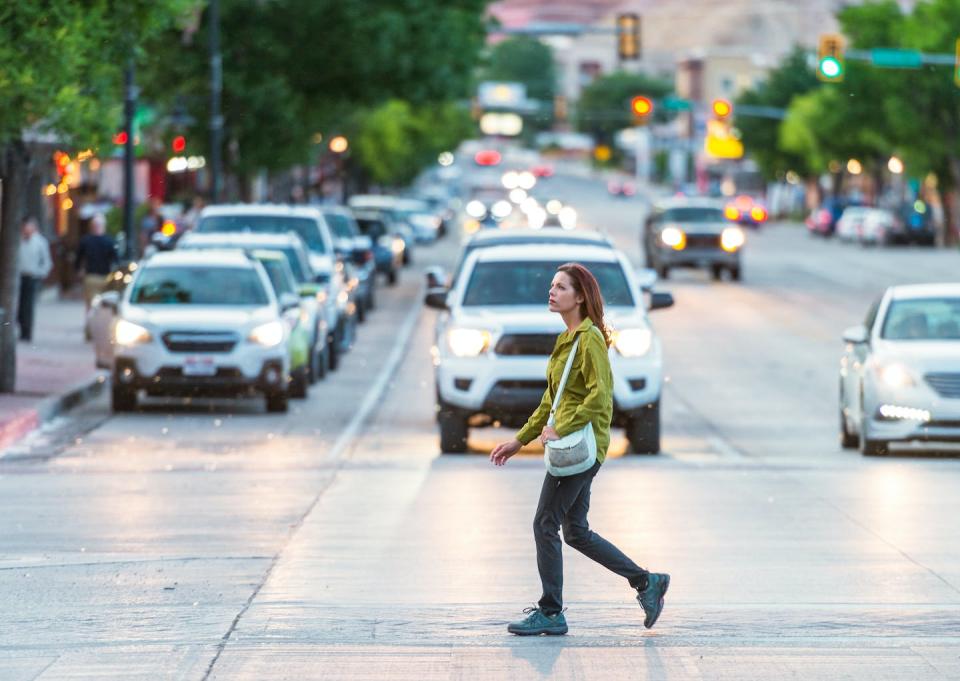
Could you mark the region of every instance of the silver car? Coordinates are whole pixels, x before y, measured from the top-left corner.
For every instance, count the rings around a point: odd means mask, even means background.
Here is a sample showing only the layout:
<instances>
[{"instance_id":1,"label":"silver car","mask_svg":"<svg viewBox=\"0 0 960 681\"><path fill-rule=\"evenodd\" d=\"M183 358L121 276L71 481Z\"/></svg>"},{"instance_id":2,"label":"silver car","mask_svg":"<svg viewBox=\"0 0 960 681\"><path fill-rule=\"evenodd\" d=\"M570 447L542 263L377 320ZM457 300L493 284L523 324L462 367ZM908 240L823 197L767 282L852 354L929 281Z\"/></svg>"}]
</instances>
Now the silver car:
<instances>
[{"instance_id":1,"label":"silver car","mask_svg":"<svg viewBox=\"0 0 960 681\"><path fill-rule=\"evenodd\" d=\"M960 284L929 284L890 287L871 308L864 323L848 329L843 335L846 346L840 365L840 436L842 447L851 448L858 446L864 455L887 454L889 443L915 441L960 442Z\"/></svg>"}]
</instances>

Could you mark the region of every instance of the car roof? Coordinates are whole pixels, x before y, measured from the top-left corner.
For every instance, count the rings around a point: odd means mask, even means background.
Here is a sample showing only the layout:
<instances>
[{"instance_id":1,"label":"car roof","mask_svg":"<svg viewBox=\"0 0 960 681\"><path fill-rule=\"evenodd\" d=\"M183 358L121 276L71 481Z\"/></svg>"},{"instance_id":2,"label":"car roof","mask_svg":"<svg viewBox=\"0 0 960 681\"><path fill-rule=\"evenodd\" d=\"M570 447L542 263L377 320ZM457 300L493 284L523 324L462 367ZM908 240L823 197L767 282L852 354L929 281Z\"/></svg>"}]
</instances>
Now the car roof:
<instances>
[{"instance_id":1,"label":"car roof","mask_svg":"<svg viewBox=\"0 0 960 681\"><path fill-rule=\"evenodd\" d=\"M366 195L353 195L348 201L348 205L351 207L376 208L393 208L399 199L398 197L390 195L374 195L368 194Z\"/></svg>"},{"instance_id":2,"label":"car roof","mask_svg":"<svg viewBox=\"0 0 960 681\"><path fill-rule=\"evenodd\" d=\"M205 207L201 213L201 218L213 216L248 215L290 217L300 217L317 218L322 221L323 217L321 212L316 206L304 206L284 204L250 204L238 203L236 204L221 204Z\"/></svg>"},{"instance_id":3,"label":"car roof","mask_svg":"<svg viewBox=\"0 0 960 681\"><path fill-rule=\"evenodd\" d=\"M224 244L241 248L296 245L303 246L302 239L294 232L285 233L229 232L197 233L188 231L181 239L177 246L213 244L217 245Z\"/></svg>"},{"instance_id":4,"label":"car roof","mask_svg":"<svg viewBox=\"0 0 960 681\"><path fill-rule=\"evenodd\" d=\"M334 214L352 217L353 213L349 207L338 204L326 204L319 207L324 214Z\"/></svg>"},{"instance_id":5,"label":"car roof","mask_svg":"<svg viewBox=\"0 0 960 681\"><path fill-rule=\"evenodd\" d=\"M939 283L915 284L894 286L890 288L892 299L897 300L916 299L946 297L955 297L960 298L960 283L952 282Z\"/></svg>"},{"instance_id":6,"label":"car roof","mask_svg":"<svg viewBox=\"0 0 960 681\"><path fill-rule=\"evenodd\" d=\"M160 266L226 266L251 268L255 266L244 252L238 249L205 249L201 250L178 250L158 252L145 261L144 265L149 267Z\"/></svg>"},{"instance_id":7,"label":"car roof","mask_svg":"<svg viewBox=\"0 0 960 681\"><path fill-rule=\"evenodd\" d=\"M675 208L713 208L722 210L724 206L723 202L715 199L698 197L673 197L665 199L661 199L654 202L653 206L655 210L665 210Z\"/></svg>"},{"instance_id":8,"label":"car roof","mask_svg":"<svg viewBox=\"0 0 960 681\"><path fill-rule=\"evenodd\" d=\"M600 232L588 230L567 230L556 227L548 227L540 229L507 229L483 230L476 233L466 244L467 249L492 247L497 245L542 244L581 244L614 247L608 237Z\"/></svg>"},{"instance_id":9,"label":"car roof","mask_svg":"<svg viewBox=\"0 0 960 681\"><path fill-rule=\"evenodd\" d=\"M582 261L605 262L618 262L618 251L612 248L582 244L539 244L503 245L474 250L478 262L540 261L554 261L577 262Z\"/></svg>"}]
</instances>

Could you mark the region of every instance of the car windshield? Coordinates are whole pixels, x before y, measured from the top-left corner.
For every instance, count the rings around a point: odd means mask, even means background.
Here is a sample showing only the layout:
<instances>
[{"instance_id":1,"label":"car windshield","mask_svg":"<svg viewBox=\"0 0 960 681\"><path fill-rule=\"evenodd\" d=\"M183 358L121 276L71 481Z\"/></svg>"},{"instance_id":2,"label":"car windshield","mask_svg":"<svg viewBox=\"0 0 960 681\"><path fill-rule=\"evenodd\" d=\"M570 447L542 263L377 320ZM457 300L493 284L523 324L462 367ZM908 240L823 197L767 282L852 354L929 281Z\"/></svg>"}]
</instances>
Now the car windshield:
<instances>
[{"instance_id":1,"label":"car windshield","mask_svg":"<svg viewBox=\"0 0 960 681\"><path fill-rule=\"evenodd\" d=\"M386 228L383 222L377 219L358 218L357 222L361 232L366 235L371 237L372 239L376 239L386 234Z\"/></svg>"},{"instance_id":2,"label":"car windshield","mask_svg":"<svg viewBox=\"0 0 960 681\"><path fill-rule=\"evenodd\" d=\"M342 238L349 238L354 236L351 226L351 222L349 218L343 215L336 213L325 213L325 217L335 237Z\"/></svg>"},{"instance_id":3,"label":"car windshield","mask_svg":"<svg viewBox=\"0 0 960 681\"><path fill-rule=\"evenodd\" d=\"M159 266L145 269L137 279L131 292L130 303L145 304L214 305L262 306L269 304L269 297L256 271L245 267L185 267Z\"/></svg>"},{"instance_id":4,"label":"car windshield","mask_svg":"<svg viewBox=\"0 0 960 681\"><path fill-rule=\"evenodd\" d=\"M264 267L277 295L278 296L284 293L296 293L288 272L284 265L284 261L273 258L258 258Z\"/></svg>"},{"instance_id":5,"label":"car windshield","mask_svg":"<svg viewBox=\"0 0 960 681\"><path fill-rule=\"evenodd\" d=\"M884 321L881 337L888 340L960 340L960 298L927 298L921 299L896 300L891 303Z\"/></svg>"},{"instance_id":6,"label":"car windshield","mask_svg":"<svg viewBox=\"0 0 960 681\"><path fill-rule=\"evenodd\" d=\"M463 301L463 306L530 305L546 305L550 286L557 269L564 262L535 261L499 262L478 263L471 274ZM618 262L581 262L597 278L605 304L609 306L633 306L634 302L626 276Z\"/></svg>"},{"instance_id":7,"label":"car windshield","mask_svg":"<svg viewBox=\"0 0 960 681\"><path fill-rule=\"evenodd\" d=\"M305 218L285 216L247 215L230 215L218 216L204 217L197 225L196 231L202 233L228 233L241 232L264 233L276 233L285 234L293 231L301 237L311 252L326 254L326 249L315 221Z\"/></svg>"},{"instance_id":8,"label":"car windshield","mask_svg":"<svg viewBox=\"0 0 960 681\"><path fill-rule=\"evenodd\" d=\"M673 208L665 210L662 215L661 220L665 222L680 222L684 223L697 222L720 222L724 221L724 214L722 210L718 208L706 207L686 207L684 208Z\"/></svg>"}]
</instances>

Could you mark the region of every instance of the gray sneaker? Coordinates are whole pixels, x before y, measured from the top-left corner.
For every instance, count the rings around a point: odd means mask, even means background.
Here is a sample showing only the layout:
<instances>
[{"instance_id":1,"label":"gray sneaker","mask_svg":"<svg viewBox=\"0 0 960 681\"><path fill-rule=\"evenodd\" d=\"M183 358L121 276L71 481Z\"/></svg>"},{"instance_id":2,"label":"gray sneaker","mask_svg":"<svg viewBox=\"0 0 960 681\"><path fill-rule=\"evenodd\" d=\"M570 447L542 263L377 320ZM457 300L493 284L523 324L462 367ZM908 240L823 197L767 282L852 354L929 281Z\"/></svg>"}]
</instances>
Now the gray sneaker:
<instances>
[{"instance_id":1,"label":"gray sneaker","mask_svg":"<svg viewBox=\"0 0 960 681\"><path fill-rule=\"evenodd\" d=\"M535 606L523 610L527 616L524 620L510 623L507 628L510 633L523 636L544 634L551 635L562 635L567 633L568 629L563 612L548 616Z\"/></svg>"},{"instance_id":2,"label":"gray sneaker","mask_svg":"<svg viewBox=\"0 0 960 681\"><path fill-rule=\"evenodd\" d=\"M670 582L670 575L661 573L649 573L647 586L643 591L639 591L636 597L645 613L644 626L649 629L653 627L660 615L664 605L664 596L668 589Z\"/></svg>"}]
</instances>

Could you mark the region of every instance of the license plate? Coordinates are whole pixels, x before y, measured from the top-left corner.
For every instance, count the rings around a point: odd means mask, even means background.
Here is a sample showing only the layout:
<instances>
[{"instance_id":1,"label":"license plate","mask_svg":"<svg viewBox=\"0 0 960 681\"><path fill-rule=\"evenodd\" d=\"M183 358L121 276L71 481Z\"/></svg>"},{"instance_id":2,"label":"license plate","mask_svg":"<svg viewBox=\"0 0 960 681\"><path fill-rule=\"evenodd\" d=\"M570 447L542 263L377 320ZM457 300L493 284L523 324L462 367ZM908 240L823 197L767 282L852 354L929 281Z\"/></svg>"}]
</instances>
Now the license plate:
<instances>
[{"instance_id":1,"label":"license plate","mask_svg":"<svg viewBox=\"0 0 960 681\"><path fill-rule=\"evenodd\" d=\"M183 375L188 376L214 376L217 372L217 368L212 357L187 357L183 367Z\"/></svg>"}]
</instances>

